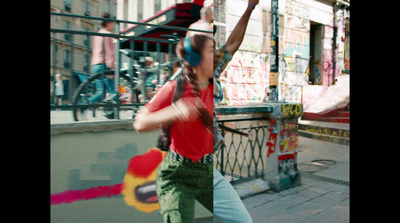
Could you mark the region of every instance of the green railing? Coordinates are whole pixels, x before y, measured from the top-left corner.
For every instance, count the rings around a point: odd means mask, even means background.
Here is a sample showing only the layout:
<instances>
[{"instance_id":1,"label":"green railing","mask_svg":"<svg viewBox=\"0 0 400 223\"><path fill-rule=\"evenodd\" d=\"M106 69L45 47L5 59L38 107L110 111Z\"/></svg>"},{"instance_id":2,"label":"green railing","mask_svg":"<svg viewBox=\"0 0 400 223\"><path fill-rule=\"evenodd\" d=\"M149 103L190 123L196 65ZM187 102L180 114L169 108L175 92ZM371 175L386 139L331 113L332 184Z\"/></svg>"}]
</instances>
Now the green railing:
<instances>
[{"instance_id":1,"label":"green railing","mask_svg":"<svg viewBox=\"0 0 400 223\"><path fill-rule=\"evenodd\" d=\"M219 121L219 123L223 125L243 133L244 134L239 134L224 130L221 130L225 140L220 149L215 152L215 159L214 164L219 171L231 181L248 178L256 178L264 176L265 159L264 158L262 149L268 138L268 126L261 120L265 119L252 119L244 118L242 119Z\"/></svg>"},{"instance_id":2,"label":"green railing","mask_svg":"<svg viewBox=\"0 0 400 223\"><path fill-rule=\"evenodd\" d=\"M265 104L250 104L242 106L218 106L213 109L217 114L219 124L225 140L221 147L214 155L214 163L216 168L227 178L232 181L249 178L263 178L266 165L266 155L265 144L267 143L270 132L270 115L273 111L273 106Z\"/></svg>"},{"instance_id":3,"label":"green railing","mask_svg":"<svg viewBox=\"0 0 400 223\"><path fill-rule=\"evenodd\" d=\"M174 67L180 67L174 52L174 47L181 37L185 37L181 34L189 31L193 31L207 33L212 33L211 31L207 31L175 26L171 26L122 20L70 14L58 13L51 12L50 16L69 17L81 19L115 22L115 29L118 33L102 33L78 30L71 30L50 28L51 38L51 44L53 44L53 50L51 53L51 65L53 68L53 76L55 75L56 63L56 54L57 44L61 42L68 44L70 53L68 70L70 79L69 86L69 95L70 103L74 96L83 98L76 99L75 103L71 103L67 105L51 105L51 109L55 109L74 110L74 116L77 110L91 108L95 117L95 109L101 107L108 109L113 109L115 113L114 118L119 119L119 113L122 108L134 110L148 101L144 77L149 69L145 67L138 66L139 61L138 57L142 56L142 58L150 52L155 53L154 62L160 65L153 70L156 72L158 83L160 83L160 69L164 67L168 70L169 79L176 77L176 72L173 76ZM103 79L108 75L114 75L114 89L118 92L121 79L125 78L129 82L130 91L133 92L140 88L140 92L145 100L141 103L132 96L130 102L122 104L119 100L115 100L115 103L88 104L83 102L88 97L86 89L93 88L93 84L87 83L82 92L75 92L79 87L77 81L74 77L75 67L74 61L76 47L82 47L74 43L74 35L82 35L87 36L87 40L91 36L99 36L115 38L115 57L116 65L114 71L103 72L101 76L90 79L91 82L95 79ZM133 24L139 26L154 27L167 30L170 35L165 35L164 38L152 38L136 36L130 32L124 33L120 32L120 23ZM121 71L121 58L123 55L128 57L129 64L127 69ZM159 63L160 59L160 53L164 53L168 54L169 62L162 64ZM69 38L65 39L57 39L55 33L60 33L69 34ZM88 55L91 47L86 47L86 55ZM89 78L95 74L84 73ZM101 91L104 99L106 94L105 90ZM175 31L181 35L174 33ZM103 83L103 90L105 88Z\"/></svg>"},{"instance_id":4,"label":"green railing","mask_svg":"<svg viewBox=\"0 0 400 223\"><path fill-rule=\"evenodd\" d=\"M231 177L229 181L234 181L240 179L258 177L264 177L264 172L266 159L262 149L268 138L268 127L264 118L238 118L234 119L218 120L223 125L232 128L245 134L239 134L228 131L222 130L225 142L219 150L215 152L215 158L214 163L216 167L223 175ZM119 32L114 34L110 34L76 30L55 29L50 28L52 43L55 47L58 41L67 42L64 40L59 40L55 38L55 33L63 33L70 34L69 43L71 52L70 63L70 76L72 81L74 69L74 51L75 45L73 40L75 35L98 36L111 37L116 39L116 69L110 73L115 75L115 89L119 89L120 77L126 76L129 80L133 81L136 72L146 72L146 69L135 67L135 62L137 63L137 55L146 55L149 44L155 44L156 54L156 58L155 62L159 62L161 50L161 44L167 44L166 51L170 58L176 58L173 51L174 45L178 42L179 38L159 39L125 35ZM96 109L100 107L111 109L115 109L116 113L115 118L119 119L119 112L121 108L137 108L145 103L133 102L122 104L118 102L114 104L84 104L80 103L60 106L51 105L51 109L58 108L70 110L75 110L89 108L93 109L93 116ZM95 17L58 13L51 13L52 16L62 16L116 22L116 30L119 30L120 23L124 23L159 27L164 29L182 31L192 31L210 33L210 31L191 29L186 28L161 25ZM127 70L121 70L121 55L128 56L129 60L129 65ZM171 77L174 65L173 61L163 66L167 67ZM271 108L267 107L256 108L257 111L266 112L272 112ZM145 83L141 75L138 75L138 82L142 85L141 89L145 89ZM142 46L139 51L136 42L141 42ZM238 108L233 109L238 113L243 112ZM119 48L122 45L130 47L123 49ZM131 90L133 91L135 86L132 83ZM246 108L247 112L252 110L250 108ZM90 78L93 74L87 73ZM156 70L161 68L161 64ZM142 91L144 95L147 93ZM258 122L252 124L250 122ZM100 79L104 78L103 75ZM76 88L71 89L76 90Z\"/></svg>"}]
</instances>

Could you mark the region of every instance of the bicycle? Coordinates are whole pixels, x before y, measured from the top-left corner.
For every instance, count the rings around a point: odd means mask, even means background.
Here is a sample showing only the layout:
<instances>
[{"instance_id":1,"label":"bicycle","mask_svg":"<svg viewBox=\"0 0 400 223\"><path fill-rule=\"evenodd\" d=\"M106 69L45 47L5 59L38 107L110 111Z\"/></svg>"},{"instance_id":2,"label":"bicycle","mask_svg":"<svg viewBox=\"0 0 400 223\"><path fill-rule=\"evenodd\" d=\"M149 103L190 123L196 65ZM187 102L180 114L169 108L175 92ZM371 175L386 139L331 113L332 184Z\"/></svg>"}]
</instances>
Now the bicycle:
<instances>
[{"instance_id":1,"label":"bicycle","mask_svg":"<svg viewBox=\"0 0 400 223\"><path fill-rule=\"evenodd\" d=\"M139 94L143 93L146 95L154 95L154 90L146 89L146 92L141 91L144 79L139 77L145 77L146 73L157 72L159 68L167 67L178 61L178 57L172 60L172 61L161 64L156 68L141 68L136 65L132 67L134 76L131 77L128 69L120 70L120 78L119 83L123 82L126 84L125 89L129 89L129 92L121 92L118 88L114 94L110 94L111 88L108 84L107 80L109 76L115 75L115 71L111 70L91 75L79 85L73 95L71 103L73 107L72 111L74 120L78 121L87 119L90 109L94 118L96 115L96 109L102 111L104 115L107 119L115 119L115 109L129 110L133 111L132 117L133 119L138 108L138 107L142 106L146 100L150 100L152 97L146 97L141 103L139 99ZM179 69L173 74L171 79L179 75L182 69ZM130 54L129 50L121 50L128 55ZM127 93L131 95L131 99L127 101Z\"/></svg>"}]
</instances>

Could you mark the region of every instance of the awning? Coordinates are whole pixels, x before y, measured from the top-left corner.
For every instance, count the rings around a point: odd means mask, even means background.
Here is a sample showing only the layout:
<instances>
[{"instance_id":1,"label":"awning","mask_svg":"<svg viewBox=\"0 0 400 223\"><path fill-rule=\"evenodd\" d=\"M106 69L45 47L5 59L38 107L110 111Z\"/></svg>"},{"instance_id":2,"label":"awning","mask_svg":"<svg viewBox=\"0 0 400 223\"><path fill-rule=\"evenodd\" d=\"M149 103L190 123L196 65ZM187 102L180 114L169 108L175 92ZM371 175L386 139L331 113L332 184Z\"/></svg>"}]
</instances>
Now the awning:
<instances>
[{"instance_id":1,"label":"awning","mask_svg":"<svg viewBox=\"0 0 400 223\"><path fill-rule=\"evenodd\" d=\"M150 18L138 22L163 25L170 26L174 26L187 28L193 23L200 19L200 10L202 7L202 3L201 5L194 3L180 3L182 4L177 4L157 13ZM128 36L146 37L150 38L161 39L167 40L168 39L160 35L171 35L175 33L182 37L186 36L186 31L183 31L171 29L167 29L154 26L134 25L121 31L121 34L124 34ZM135 40L135 51L144 51L143 42L145 41ZM148 41L147 51L156 52L156 42L152 41ZM130 49L130 40L122 40L121 43L121 49ZM168 52L168 43L160 43L160 52Z\"/></svg>"}]
</instances>

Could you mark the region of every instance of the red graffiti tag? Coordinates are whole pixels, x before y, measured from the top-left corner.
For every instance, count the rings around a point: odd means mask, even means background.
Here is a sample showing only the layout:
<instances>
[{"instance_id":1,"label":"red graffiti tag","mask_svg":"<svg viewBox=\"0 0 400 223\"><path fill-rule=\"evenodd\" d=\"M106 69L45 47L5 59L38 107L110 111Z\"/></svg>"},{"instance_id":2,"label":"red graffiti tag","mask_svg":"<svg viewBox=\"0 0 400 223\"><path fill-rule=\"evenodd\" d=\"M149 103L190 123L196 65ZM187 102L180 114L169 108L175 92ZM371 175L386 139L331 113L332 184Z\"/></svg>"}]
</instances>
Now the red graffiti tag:
<instances>
[{"instance_id":1,"label":"red graffiti tag","mask_svg":"<svg viewBox=\"0 0 400 223\"><path fill-rule=\"evenodd\" d=\"M270 155L276 151L277 133L275 132L274 134L274 125L276 124L276 120L270 120L270 128L268 129L269 133L268 143L267 141L266 145L268 149L267 156L268 158ZM272 144L271 142L272 139Z\"/></svg>"},{"instance_id":2,"label":"red graffiti tag","mask_svg":"<svg viewBox=\"0 0 400 223\"><path fill-rule=\"evenodd\" d=\"M50 205L68 203L72 203L77 201L88 200L101 197L108 197L115 196L121 193L122 188L123 184L115 184L117 185L104 186L100 186L87 189L83 190L70 190L55 194L51 194L50 199Z\"/></svg>"}]
</instances>

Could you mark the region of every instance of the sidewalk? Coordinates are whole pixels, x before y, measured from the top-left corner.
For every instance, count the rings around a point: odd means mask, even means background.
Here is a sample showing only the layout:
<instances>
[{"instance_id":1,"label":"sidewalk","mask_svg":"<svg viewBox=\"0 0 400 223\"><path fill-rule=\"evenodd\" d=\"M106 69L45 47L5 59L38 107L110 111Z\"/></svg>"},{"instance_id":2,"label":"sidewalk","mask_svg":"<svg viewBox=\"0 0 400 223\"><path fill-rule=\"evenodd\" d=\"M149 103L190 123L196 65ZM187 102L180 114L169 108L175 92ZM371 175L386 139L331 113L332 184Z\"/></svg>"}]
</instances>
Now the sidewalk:
<instances>
[{"instance_id":1,"label":"sidewalk","mask_svg":"<svg viewBox=\"0 0 400 223\"><path fill-rule=\"evenodd\" d=\"M260 223L264 222L273 223L283 222L287 223L308 222L340 223L349 222L349 154L350 156L349 146L337 144L299 137L298 162L298 167L301 173L302 179L302 185L276 193L270 191L243 199L244 203L253 219L254 223ZM315 160L323 160L321 161L311 162Z\"/></svg>"},{"instance_id":2,"label":"sidewalk","mask_svg":"<svg viewBox=\"0 0 400 223\"><path fill-rule=\"evenodd\" d=\"M86 116L83 120L78 121L74 121L72 111L68 110L54 110L50 111L50 123L51 125L56 124L72 124L94 122L106 122L115 121L119 119L108 119L103 115L104 111L97 110L94 117L90 114ZM120 111L120 120L132 120L132 111Z\"/></svg>"},{"instance_id":3,"label":"sidewalk","mask_svg":"<svg viewBox=\"0 0 400 223\"><path fill-rule=\"evenodd\" d=\"M349 159L350 153L348 145L343 145L311 139L303 137L299 137L298 160L298 167L301 172L301 178L302 185L279 192L268 191L242 199L252 218L254 223L279 223L283 222L288 223L296 223L300 222L315 223L319 222L330 223L346 223L350 221L349 216ZM195 223L212 223L212 217L194 220Z\"/></svg>"}]
</instances>

